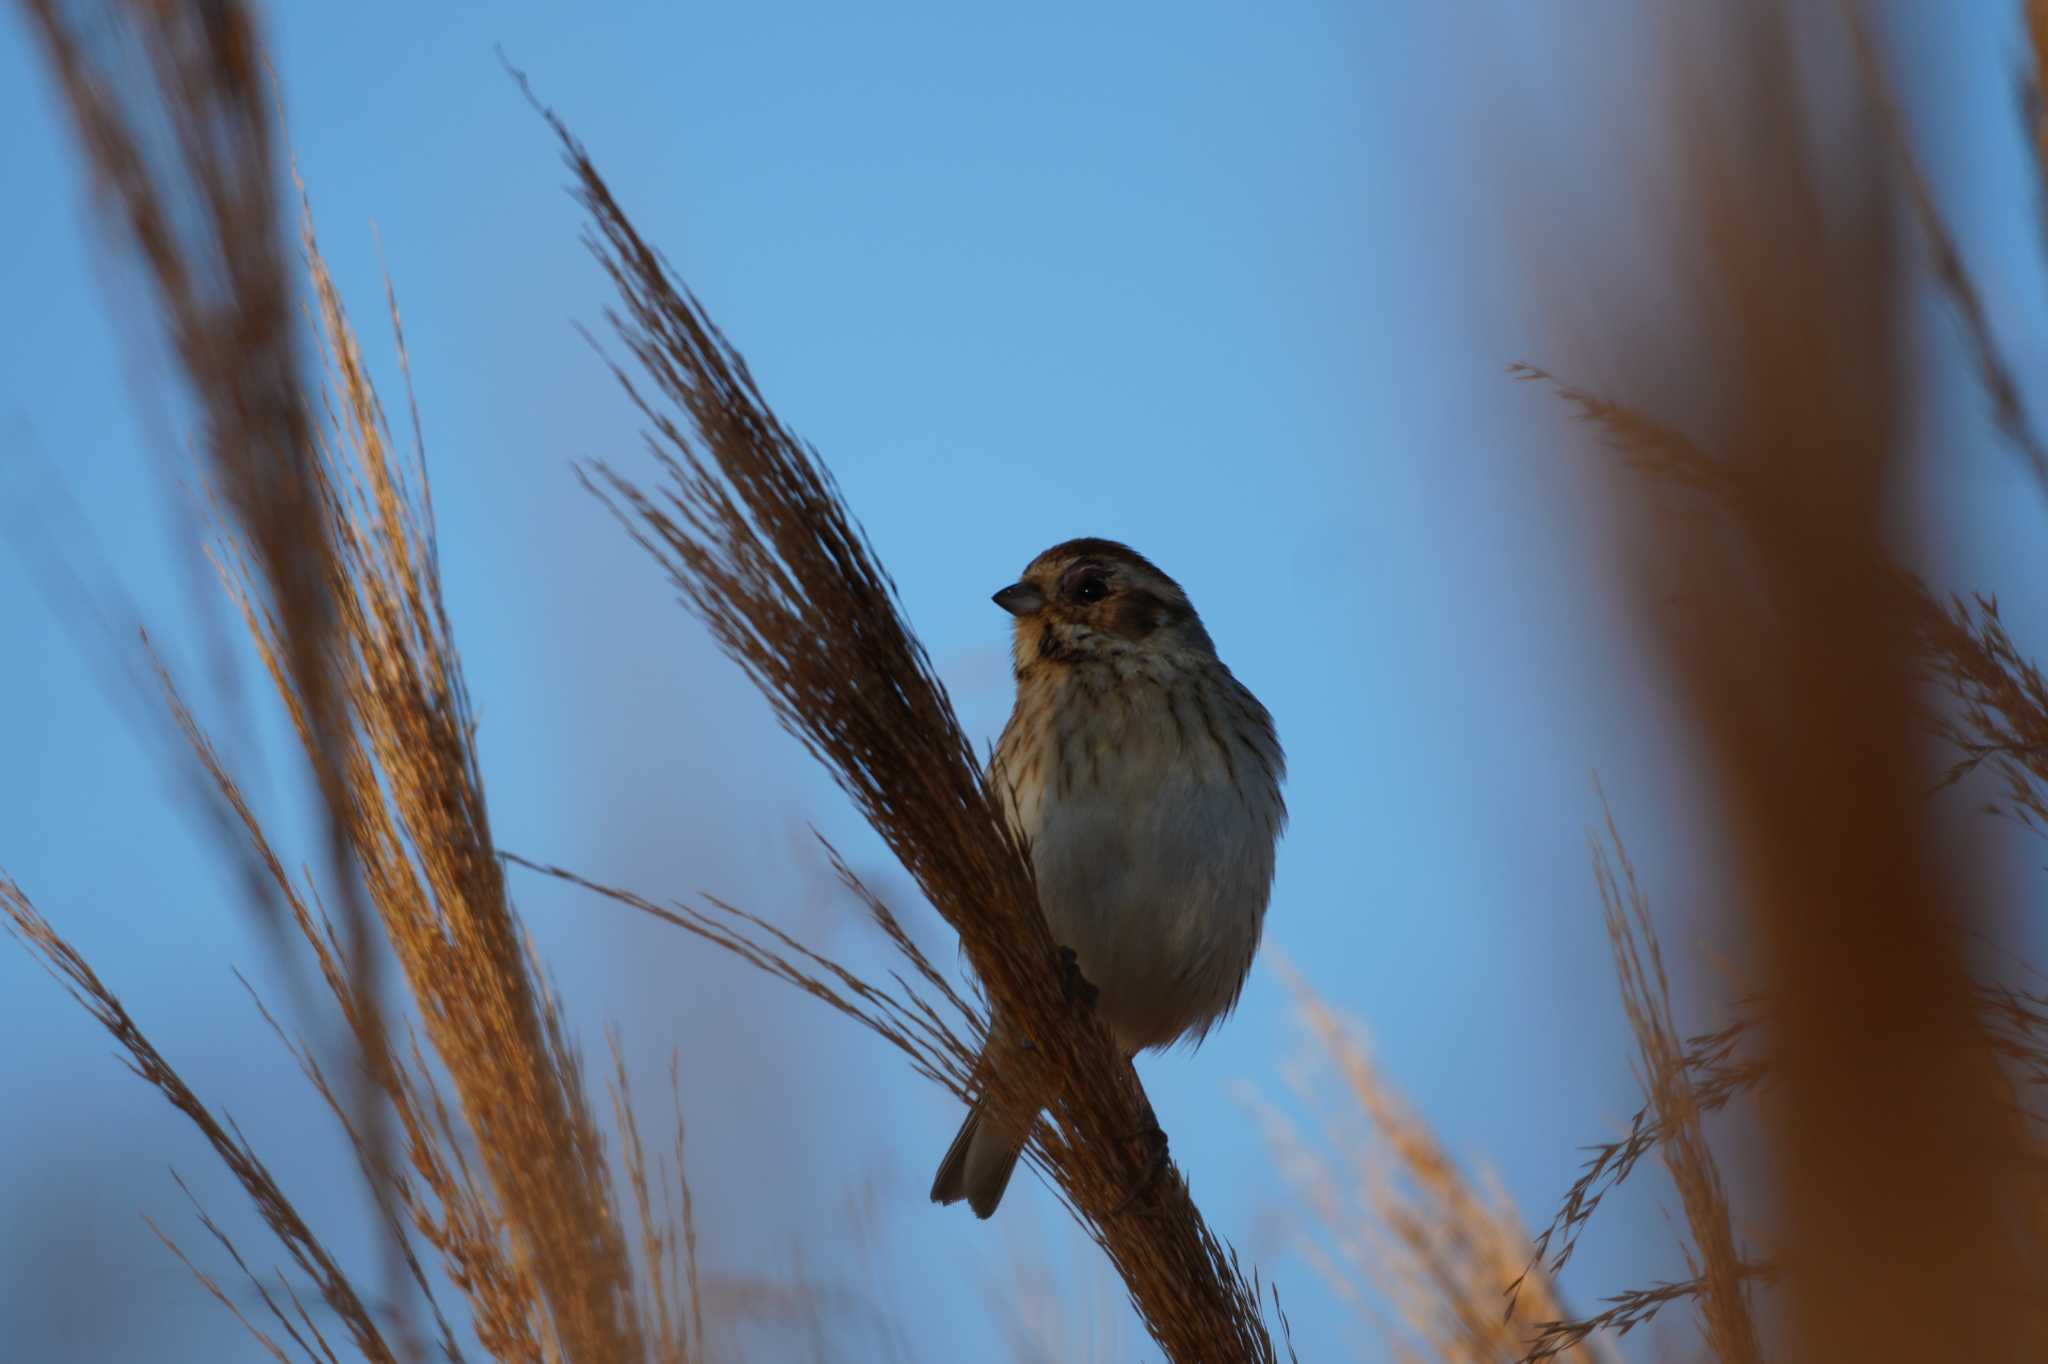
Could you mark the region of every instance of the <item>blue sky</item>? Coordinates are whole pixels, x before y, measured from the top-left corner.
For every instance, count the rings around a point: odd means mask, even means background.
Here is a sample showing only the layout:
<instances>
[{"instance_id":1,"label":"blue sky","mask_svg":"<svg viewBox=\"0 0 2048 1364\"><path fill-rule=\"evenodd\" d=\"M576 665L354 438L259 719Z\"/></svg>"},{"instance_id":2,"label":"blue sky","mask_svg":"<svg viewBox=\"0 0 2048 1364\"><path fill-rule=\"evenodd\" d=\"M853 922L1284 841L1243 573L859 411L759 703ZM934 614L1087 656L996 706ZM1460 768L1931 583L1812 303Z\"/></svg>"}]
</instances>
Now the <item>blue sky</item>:
<instances>
[{"instance_id":1,"label":"blue sky","mask_svg":"<svg viewBox=\"0 0 2048 1364\"><path fill-rule=\"evenodd\" d=\"M1628 175L1654 169L1652 56L1668 22L1621 3L1526 6L1046 6L985 17L934 4L871 15L820 5L471 7L286 7L272 29L292 133L325 248L392 399L375 223L403 307L440 519L446 589L476 708L492 814L503 846L662 897L718 893L868 962L878 960L806 835L815 824L905 904L909 883L570 473L576 459L643 469L632 413L573 324L597 325L607 289L581 248L554 145L498 65L498 46L587 143L636 222L701 294L784 418L818 446L871 535L973 734L992 738L1008 710L1005 620L986 598L1046 544L1084 533L1127 539L1185 583L1229 664L1273 710L1290 757L1292 814L1266 941L1365 1026L1388 1073L1459 1154L1496 1170L1529 1219L1547 1219L1589 1141L1607 1138L1637 1105L1585 850L1597 771L1678 948L1712 957L1713 851L1679 832L1695 795L1670 709L1622 626L1584 436L1504 367L1524 358L1600 383L1602 291L1643 263ZM0 219L0 428L13 455L1 468L0 635L0 862L84 952L200 1092L234 1114L320 1227L363 1265L364 1226L333 1135L230 972L285 997L275 962L183 803L156 717L116 706L105 656L130 657L119 623L83 623L38 566L60 561L133 602L300 857L317 851L284 731L195 551L174 420L129 293L104 249L42 74L19 26L0 28L0 147L18 208ZM1149 1356L1097 1257L1039 1187L1019 1188L989 1226L922 1198L958 1114L882 1048L692 940L541 883L515 880L519 905L587 1043L619 1022L645 1095L678 1049L708 1256L729 1274L784 1273L799 1253L821 1278L903 1313L925 1359L959 1358L994 1338L1020 1261L1057 1266L1077 1319L1095 1311L1131 1357ZM0 1240L0 1320L25 1323L31 1359L254 1357L254 1349L150 1237L142 1212L204 1252L167 1164L235 1228L248 1221L207 1155L22 953L0 950L1 1091L32 1098L0 1112L13 1218ZM2013 116L2018 27L1990 6L1889 26L1927 162L2022 374L2041 372L2039 207ZM1259 968L1238 1017L1200 1051L1140 1063L1173 1146L1214 1226L1284 1289L1303 1357L1385 1358L1289 1247L1287 1193L1237 1092L1275 1093L1297 1042L1275 974ZM1992 439L1937 298L1925 298L1926 516L1954 585L1998 589L2028 640L2042 605L2022 565L2042 508ZM1582 1301L1677 1269L1656 1196L1647 1187L1593 1234L1569 1286ZM1683 989L1687 1025L1714 1024L1712 972ZM855 1247L847 1207L868 1192L879 1210L868 1249ZM1994 845L2022 873L2039 855Z\"/></svg>"}]
</instances>

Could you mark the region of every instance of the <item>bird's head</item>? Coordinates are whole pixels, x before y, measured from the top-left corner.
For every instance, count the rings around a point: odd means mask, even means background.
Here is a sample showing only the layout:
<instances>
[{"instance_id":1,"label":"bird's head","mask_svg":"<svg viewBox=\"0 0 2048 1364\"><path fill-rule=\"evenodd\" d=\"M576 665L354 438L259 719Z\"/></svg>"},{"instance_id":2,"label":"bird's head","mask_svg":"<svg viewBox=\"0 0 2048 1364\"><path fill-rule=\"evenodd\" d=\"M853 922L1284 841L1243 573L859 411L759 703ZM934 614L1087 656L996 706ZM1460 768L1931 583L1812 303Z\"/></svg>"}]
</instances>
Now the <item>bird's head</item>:
<instances>
[{"instance_id":1,"label":"bird's head","mask_svg":"<svg viewBox=\"0 0 2048 1364\"><path fill-rule=\"evenodd\" d=\"M1017 581L995 593L992 600L1015 617L1014 658L1019 672L1041 661L1070 663L1134 652L1191 652L1213 657L1213 644L1180 585L1140 554L1119 542L1091 537L1066 541L1037 555Z\"/></svg>"}]
</instances>

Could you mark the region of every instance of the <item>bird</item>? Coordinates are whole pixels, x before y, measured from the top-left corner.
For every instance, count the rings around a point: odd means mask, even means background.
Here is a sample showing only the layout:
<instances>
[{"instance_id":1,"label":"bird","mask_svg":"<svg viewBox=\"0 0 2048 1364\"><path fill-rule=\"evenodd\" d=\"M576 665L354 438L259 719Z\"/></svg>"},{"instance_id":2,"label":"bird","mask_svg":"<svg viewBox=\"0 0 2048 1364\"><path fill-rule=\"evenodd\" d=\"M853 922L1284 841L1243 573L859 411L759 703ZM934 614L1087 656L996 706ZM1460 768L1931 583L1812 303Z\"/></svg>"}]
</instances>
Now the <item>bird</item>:
<instances>
[{"instance_id":1,"label":"bird","mask_svg":"<svg viewBox=\"0 0 2048 1364\"><path fill-rule=\"evenodd\" d=\"M1260 941L1287 813L1282 794L1286 762L1270 713L1218 657L1210 634L1180 585L1140 553L1115 540L1084 536L1052 546L991 599L1013 617L1014 708L990 762L990 781L1003 817L1029 851L1043 913L1053 938L1089 988L1095 1010L1127 1057L1184 1042L1195 1046L1235 1008ZM1038 1115L997 1110L986 1093L974 1105L936 1172L930 1198L941 1205L965 1200L980 1219L995 1213ZM984 1069L1006 1030L995 1020L983 1056Z\"/></svg>"}]
</instances>

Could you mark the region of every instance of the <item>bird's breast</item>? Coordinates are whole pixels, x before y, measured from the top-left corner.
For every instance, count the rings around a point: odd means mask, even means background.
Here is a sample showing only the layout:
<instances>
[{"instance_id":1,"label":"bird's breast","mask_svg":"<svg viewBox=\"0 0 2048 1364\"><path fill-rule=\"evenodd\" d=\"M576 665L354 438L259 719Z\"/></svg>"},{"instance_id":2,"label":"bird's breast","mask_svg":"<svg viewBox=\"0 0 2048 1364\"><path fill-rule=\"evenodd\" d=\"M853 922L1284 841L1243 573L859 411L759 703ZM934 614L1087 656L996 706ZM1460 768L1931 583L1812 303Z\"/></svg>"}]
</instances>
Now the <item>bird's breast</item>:
<instances>
[{"instance_id":1,"label":"bird's breast","mask_svg":"<svg viewBox=\"0 0 2048 1364\"><path fill-rule=\"evenodd\" d=\"M999 747L994 775L1007 813L1030 844L1044 912L1057 940L1075 949L1087 977L1101 990L1104 1015L1130 1047L1158 1046L1205 1025L1233 1002L1260 934L1281 819L1278 754L1262 711L1233 710L1235 681L1167 676L1133 680L1073 670L1038 687L1020 686L1017 709Z\"/></svg>"},{"instance_id":2,"label":"bird's breast","mask_svg":"<svg viewBox=\"0 0 2048 1364\"><path fill-rule=\"evenodd\" d=\"M1141 800L1169 785L1218 783L1250 792L1278 788L1277 752L1266 717L1226 673L1220 680L1165 666L1142 671L1107 666L1061 669L1047 677L1023 679L1014 715L1001 740L996 760L1000 778L1016 787L1018 816L1029 833L1044 800L1111 794Z\"/></svg>"}]
</instances>

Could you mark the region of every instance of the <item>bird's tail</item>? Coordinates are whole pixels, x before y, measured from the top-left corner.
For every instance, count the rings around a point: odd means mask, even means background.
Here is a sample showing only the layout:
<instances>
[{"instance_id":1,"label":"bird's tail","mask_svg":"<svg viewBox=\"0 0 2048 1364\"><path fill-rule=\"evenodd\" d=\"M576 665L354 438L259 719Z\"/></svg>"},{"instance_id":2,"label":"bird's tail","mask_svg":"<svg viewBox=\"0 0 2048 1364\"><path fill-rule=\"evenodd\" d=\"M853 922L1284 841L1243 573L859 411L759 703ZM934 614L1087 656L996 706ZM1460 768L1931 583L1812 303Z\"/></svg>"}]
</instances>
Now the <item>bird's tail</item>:
<instances>
[{"instance_id":1,"label":"bird's tail","mask_svg":"<svg viewBox=\"0 0 2048 1364\"><path fill-rule=\"evenodd\" d=\"M1029 1137L1035 1114L1018 1123L992 1110L986 1100L975 1104L941 1162L932 1185L931 1198L936 1203L951 1204L966 1198L977 1217L988 1219L998 1207Z\"/></svg>"}]
</instances>

